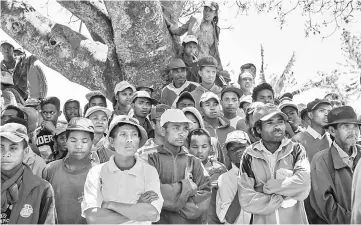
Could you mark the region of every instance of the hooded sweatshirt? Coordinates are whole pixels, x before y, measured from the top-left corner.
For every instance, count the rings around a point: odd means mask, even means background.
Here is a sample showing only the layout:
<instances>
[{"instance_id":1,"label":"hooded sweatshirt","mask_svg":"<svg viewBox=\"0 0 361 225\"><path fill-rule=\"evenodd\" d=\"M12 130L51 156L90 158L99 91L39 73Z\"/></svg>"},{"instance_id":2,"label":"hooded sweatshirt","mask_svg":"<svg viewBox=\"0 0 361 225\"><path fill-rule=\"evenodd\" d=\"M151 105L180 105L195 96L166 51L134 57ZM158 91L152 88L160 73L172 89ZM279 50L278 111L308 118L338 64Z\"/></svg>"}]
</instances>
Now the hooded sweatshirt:
<instances>
[{"instance_id":1,"label":"hooded sweatshirt","mask_svg":"<svg viewBox=\"0 0 361 225\"><path fill-rule=\"evenodd\" d=\"M193 91L191 93L193 96L196 102L196 107L199 111L200 109L200 99L203 94L210 91L217 95L220 99L221 98L221 94L222 88L214 84L210 89L206 89L206 88L200 85Z\"/></svg>"},{"instance_id":2,"label":"hooded sweatshirt","mask_svg":"<svg viewBox=\"0 0 361 225\"><path fill-rule=\"evenodd\" d=\"M70 99L66 101L63 107L63 109L64 115L67 121L69 122L70 120L69 116L67 115L66 110L67 104L71 103L72 102L76 102L78 106L78 111L79 109L78 114L79 116L77 117L81 117L83 114L82 115L82 110L80 106L80 102L78 100Z\"/></svg>"}]
</instances>

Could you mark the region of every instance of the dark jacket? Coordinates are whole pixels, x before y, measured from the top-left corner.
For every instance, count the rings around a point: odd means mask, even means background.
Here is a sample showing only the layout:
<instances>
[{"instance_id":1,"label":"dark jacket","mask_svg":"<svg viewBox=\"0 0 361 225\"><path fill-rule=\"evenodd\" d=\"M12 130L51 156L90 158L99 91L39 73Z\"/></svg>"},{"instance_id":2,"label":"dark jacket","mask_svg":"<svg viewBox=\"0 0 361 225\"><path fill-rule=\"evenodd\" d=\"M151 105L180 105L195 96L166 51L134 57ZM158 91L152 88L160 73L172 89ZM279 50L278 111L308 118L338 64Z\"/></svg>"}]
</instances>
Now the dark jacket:
<instances>
[{"instance_id":1,"label":"dark jacket","mask_svg":"<svg viewBox=\"0 0 361 225\"><path fill-rule=\"evenodd\" d=\"M55 207L55 203L54 192L52 186L48 182L37 176L33 174L28 166L24 164L25 166L23 177L23 181L21 185L20 184L19 195L20 197L18 202L13 206L11 213L9 224L57 224L57 216Z\"/></svg>"},{"instance_id":2,"label":"dark jacket","mask_svg":"<svg viewBox=\"0 0 361 225\"><path fill-rule=\"evenodd\" d=\"M351 214L351 191L353 172L361 156L361 146L357 144L357 154L354 160L353 168L348 167L343 161L334 145L331 145L331 147L316 154L313 159L311 165L311 180L310 203L316 214L311 216L312 220L311 223L346 224L350 224Z\"/></svg>"}]
</instances>

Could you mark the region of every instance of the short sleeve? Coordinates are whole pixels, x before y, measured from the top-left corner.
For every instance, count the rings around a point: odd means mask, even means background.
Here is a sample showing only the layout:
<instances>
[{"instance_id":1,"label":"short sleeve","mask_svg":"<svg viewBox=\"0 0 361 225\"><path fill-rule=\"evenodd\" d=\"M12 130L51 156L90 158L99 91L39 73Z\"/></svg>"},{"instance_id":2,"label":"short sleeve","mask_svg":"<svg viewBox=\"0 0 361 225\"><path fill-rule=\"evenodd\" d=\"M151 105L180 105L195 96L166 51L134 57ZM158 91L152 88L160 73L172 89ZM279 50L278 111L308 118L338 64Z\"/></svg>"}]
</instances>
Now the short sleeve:
<instances>
[{"instance_id":1,"label":"short sleeve","mask_svg":"<svg viewBox=\"0 0 361 225\"><path fill-rule=\"evenodd\" d=\"M158 212L158 216L156 220L151 222L155 222L159 220L160 219L160 215L164 200L161 193L160 188L160 183L159 176L157 170L153 167L149 165L145 164L145 168L146 184L146 191L153 191L157 194L159 198L155 201L154 201L150 204L152 205L156 208Z\"/></svg>"},{"instance_id":2,"label":"short sleeve","mask_svg":"<svg viewBox=\"0 0 361 225\"><path fill-rule=\"evenodd\" d=\"M103 197L101 193L101 183L100 172L104 164L102 164L94 167L89 171L85 182L84 189L84 194L82 204L81 202L82 217L86 217L85 216L84 212L88 209L93 208L101 208L101 206L103 201Z\"/></svg>"}]
</instances>

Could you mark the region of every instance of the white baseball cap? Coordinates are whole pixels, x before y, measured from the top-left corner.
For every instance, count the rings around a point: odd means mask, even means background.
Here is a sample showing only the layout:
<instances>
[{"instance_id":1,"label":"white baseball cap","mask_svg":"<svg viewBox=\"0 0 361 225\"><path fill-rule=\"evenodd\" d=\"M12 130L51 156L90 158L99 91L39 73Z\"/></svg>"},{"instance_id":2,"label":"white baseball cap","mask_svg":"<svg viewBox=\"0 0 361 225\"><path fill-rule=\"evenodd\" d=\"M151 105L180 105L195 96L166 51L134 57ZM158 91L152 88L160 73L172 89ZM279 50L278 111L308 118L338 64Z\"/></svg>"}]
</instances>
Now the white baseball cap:
<instances>
[{"instance_id":1,"label":"white baseball cap","mask_svg":"<svg viewBox=\"0 0 361 225\"><path fill-rule=\"evenodd\" d=\"M117 95L117 93L124 90L128 88L131 88L134 93L136 90L136 88L127 81L122 81L120 82L116 85L116 86L114 90L114 94Z\"/></svg>"},{"instance_id":2,"label":"white baseball cap","mask_svg":"<svg viewBox=\"0 0 361 225\"><path fill-rule=\"evenodd\" d=\"M191 42L195 42L198 46L198 41L196 37L193 35L188 35L183 39L183 43L186 43L184 44Z\"/></svg>"},{"instance_id":3,"label":"white baseball cap","mask_svg":"<svg viewBox=\"0 0 361 225\"><path fill-rule=\"evenodd\" d=\"M160 119L160 126L163 127L164 125L165 124L169 122L176 123L187 123L191 124L192 123L185 115L182 110L178 109L167 109L162 115Z\"/></svg>"}]
</instances>

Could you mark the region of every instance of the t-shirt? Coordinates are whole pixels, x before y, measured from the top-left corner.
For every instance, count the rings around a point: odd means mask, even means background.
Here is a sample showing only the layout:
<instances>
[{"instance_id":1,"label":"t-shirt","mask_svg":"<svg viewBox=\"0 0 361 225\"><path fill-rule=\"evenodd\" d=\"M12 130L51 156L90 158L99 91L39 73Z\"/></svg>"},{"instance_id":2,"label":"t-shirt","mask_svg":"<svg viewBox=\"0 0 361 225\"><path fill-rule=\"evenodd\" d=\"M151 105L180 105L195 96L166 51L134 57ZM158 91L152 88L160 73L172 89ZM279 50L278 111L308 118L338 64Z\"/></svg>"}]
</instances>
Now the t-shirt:
<instances>
[{"instance_id":1,"label":"t-shirt","mask_svg":"<svg viewBox=\"0 0 361 225\"><path fill-rule=\"evenodd\" d=\"M11 213L12 205L9 205L5 212L2 212L1 215L1 224L9 224L10 218Z\"/></svg>"},{"instance_id":2,"label":"t-shirt","mask_svg":"<svg viewBox=\"0 0 361 225\"><path fill-rule=\"evenodd\" d=\"M43 172L43 178L49 182L52 186L54 190L55 196L55 203L58 219L59 224L86 224L85 218L81 217L81 203L83 199L84 190L84 186L87 175L89 171L93 166L91 163L80 171L74 172L69 170L65 165L64 160L66 159L62 159L51 162L47 166Z\"/></svg>"},{"instance_id":3,"label":"t-shirt","mask_svg":"<svg viewBox=\"0 0 361 225\"><path fill-rule=\"evenodd\" d=\"M42 158L46 159L50 154L54 152L54 145L53 134L48 130L44 128L40 128L37 133L36 136L36 145L38 148Z\"/></svg>"},{"instance_id":4,"label":"t-shirt","mask_svg":"<svg viewBox=\"0 0 361 225\"><path fill-rule=\"evenodd\" d=\"M240 116L237 116L232 119L229 119L230 123L230 126L236 129L238 121L242 119Z\"/></svg>"}]
</instances>

